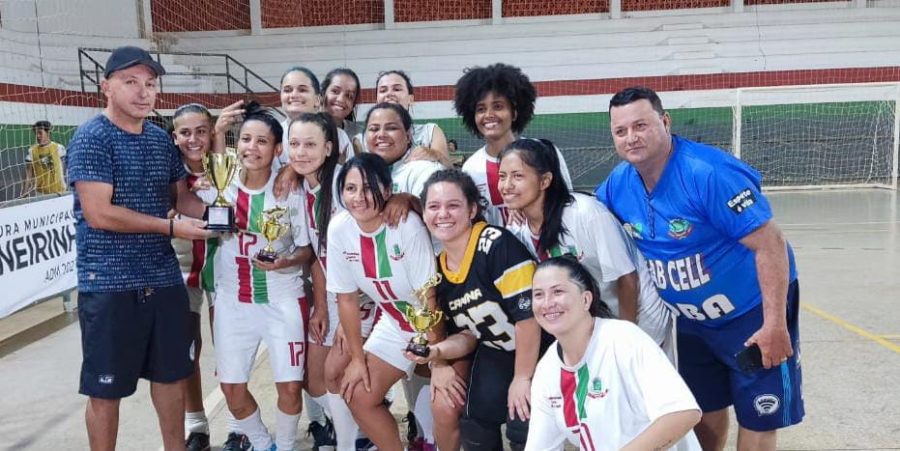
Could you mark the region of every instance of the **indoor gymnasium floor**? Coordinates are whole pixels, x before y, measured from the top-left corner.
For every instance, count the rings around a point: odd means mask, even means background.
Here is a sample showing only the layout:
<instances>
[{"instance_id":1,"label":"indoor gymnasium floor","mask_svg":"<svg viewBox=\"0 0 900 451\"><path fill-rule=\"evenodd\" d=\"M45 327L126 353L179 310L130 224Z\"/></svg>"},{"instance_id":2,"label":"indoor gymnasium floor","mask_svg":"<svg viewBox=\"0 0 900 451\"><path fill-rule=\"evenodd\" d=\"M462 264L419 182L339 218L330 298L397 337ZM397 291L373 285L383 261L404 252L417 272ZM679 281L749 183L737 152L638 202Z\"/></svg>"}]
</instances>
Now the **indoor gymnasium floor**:
<instances>
[{"instance_id":1,"label":"indoor gymnasium floor","mask_svg":"<svg viewBox=\"0 0 900 451\"><path fill-rule=\"evenodd\" d=\"M801 284L801 342L806 418L802 424L780 434L779 448L801 450L900 449L900 390L897 383L900 370L900 206L895 192L884 190L857 190L851 191L769 192L778 221L796 252ZM4 437L0 449L31 450L88 449L83 419L84 398L77 393L80 358L80 337L78 325L57 314L61 306L46 316L57 316L32 333L21 333L10 339L0 334L0 437ZM146 383L141 384L136 395L122 401L119 450L161 450L159 437ZM205 346L202 353L204 391L215 445L224 441L223 399L215 384L211 347ZM273 424L274 392L267 360L262 353L250 387L263 407L265 422ZM0 332L13 330L27 314L23 312L0 321ZM399 419L405 414L406 406L399 386L393 409ZM311 442L302 434L297 449L309 449ZM207 344L209 328L204 327ZM730 446L734 444L734 426Z\"/></svg>"}]
</instances>

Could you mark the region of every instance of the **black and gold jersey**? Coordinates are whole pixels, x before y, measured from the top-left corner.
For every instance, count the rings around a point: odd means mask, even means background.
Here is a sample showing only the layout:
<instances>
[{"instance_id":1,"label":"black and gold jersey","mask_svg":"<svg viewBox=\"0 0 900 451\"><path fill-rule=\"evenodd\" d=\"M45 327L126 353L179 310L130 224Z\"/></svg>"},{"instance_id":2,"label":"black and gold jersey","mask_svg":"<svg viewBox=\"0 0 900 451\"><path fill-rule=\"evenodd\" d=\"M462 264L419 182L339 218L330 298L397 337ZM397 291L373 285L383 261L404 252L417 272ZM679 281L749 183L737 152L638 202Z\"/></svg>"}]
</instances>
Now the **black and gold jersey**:
<instances>
[{"instance_id":1,"label":"black and gold jersey","mask_svg":"<svg viewBox=\"0 0 900 451\"><path fill-rule=\"evenodd\" d=\"M444 277L436 289L437 298L447 319L448 333L454 333L467 329L475 335L479 343L500 350L515 351L515 322L533 317L531 306L531 286L536 264L529 252L515 236L505 229L480 222L474 225L464 256L458 271L451 271L447 268L445 251L439 255L439 269Z\"/></svg>"}]
</instances>

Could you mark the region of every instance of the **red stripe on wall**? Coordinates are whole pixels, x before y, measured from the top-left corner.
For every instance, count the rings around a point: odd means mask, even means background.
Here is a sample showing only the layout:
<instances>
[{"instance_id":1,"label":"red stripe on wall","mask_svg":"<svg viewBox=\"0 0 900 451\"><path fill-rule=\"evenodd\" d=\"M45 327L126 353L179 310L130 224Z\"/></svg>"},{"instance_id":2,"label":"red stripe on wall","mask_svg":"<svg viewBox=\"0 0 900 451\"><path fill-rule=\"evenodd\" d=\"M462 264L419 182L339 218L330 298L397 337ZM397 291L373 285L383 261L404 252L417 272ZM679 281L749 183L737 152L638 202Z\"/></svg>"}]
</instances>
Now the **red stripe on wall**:
<instances>
[{"instance_id":1,"label":"red stripe on wall","mask_svg":"<svg viewBox=\"0 0 900 451\"><path fill-rule=\"evenodd\" d=\"M453 20L486 19L491 18L491 0L445 0L438 2L430 2L426 4L419 0L394 0L395 22L411 22Z\"/></svg>"},{"instance_id":2,"label":"red stripe on wall","mask_svg":"<svg viewBox=\"0 0 900 451\"><path fill-rule=\"evenodd\" d=\"M608 0L559 0L551 2L536 2L532 0L504 0L502 4L502 17L540 16L580 14L604 13L609 11L609 5Z\"/></svg>"},{"instance_id":3,"label":"red stripe on wall","mask_svg":"<svg viewBox=\"0 0 900 451\"><path fill-rule=\"evenodd\" d=\"M248 1L194 0L188 2L180 0L152 0L151 5L153 32L183 32L229 30L250 30L250 7Z\"/></svg>"},{"instance_id":4,"label":"red stripe on wall","mask_svg":"<svg viewBox=\"0 0 900 451\"><path fill-rule=\"evenodd\" d=\"M589 95L613 94L626 87L640 85L650 87L659 92L674 91L693 91L755 87L878 82L900 82L900 66L885 67L820 69L685 75L676 75L573 80L540 81L534 83L540 96ZM51 88L44 88L4 83L0 83L0 101L101 108L104 104L99 95ZM156 109L174 109L186 103L197 102L213 109L221 108L238 100L246 98L248 94L174 93L161 93L157 99ZM451 85L415 87L416 101L453 101L455 88ZM257 99L268 106L280 106L279 93L252 94ZM375 91L371 87L362 90L360 103L375 103Z\"/></svg>"},{"instance_id":5,"label":"red stripe on wall","mask_svg":"<svg viewBox=\"0 0 900 451\"><path fill-rule=\"evenodd\" d=\"M629 11L667 10L681 9L703 8L716 7L725 7L730 5L729 0L622 0L622 11Z\"/></svg>"},{"instance_id":6,"label":"red stripe on wall","mask_svg":"<svg viewBox=\"0 0 900 451\"><path fill-rule=\"evenodd\" d=\"M379 0L345 0L337 2L330 0L260 0L262 28L304 27L315 26L384 23L384 2Z\"/></svg>"}]
</instances>

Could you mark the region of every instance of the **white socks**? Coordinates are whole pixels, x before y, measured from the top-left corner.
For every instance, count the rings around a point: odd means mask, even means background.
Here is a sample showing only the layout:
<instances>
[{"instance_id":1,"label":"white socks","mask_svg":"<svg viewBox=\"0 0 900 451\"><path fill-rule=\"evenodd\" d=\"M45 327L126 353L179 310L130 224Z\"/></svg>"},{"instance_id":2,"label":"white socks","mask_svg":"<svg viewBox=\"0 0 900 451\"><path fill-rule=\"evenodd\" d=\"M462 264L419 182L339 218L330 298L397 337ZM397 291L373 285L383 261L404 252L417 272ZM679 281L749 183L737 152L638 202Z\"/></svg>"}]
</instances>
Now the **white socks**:
<instances>
[{"instance_id":1,"label":"white socks","mask_svg":"<svg viewBox=\"0 0 900 451\"><path fill-rule=\"evenodd\" d=\"M430 400L430 385L421 386L413 412L420 427L420 433L426 442L431 444L435 444L433 433L433 419Z\"/></svg>"},{"instance_id":2,"label":"white socks","mask_svg":"<svg viewBox=\"0 0 900 451\"><path fill-rule=\"evenodd\" d=\"M278 451L293 451L297 436L300 414L291 415L283 413L280 409L276 408L276 444Z\"/></svg>"},{"instance_id":3,"label":"white socks","mask_svg":"<svg viewBox=\"0 0 900 451\"><path fill-rule=\"evenodd\" d=\"M268 451L272 446L273 442L271 437L261 419L259 407L250 415L243 419L235 419L238 427L249 439L255 450Z\"/></svg>"},{"instance_id":4,"label":"white socks","mask_svg":"<svg viewBox=\"0 0 900 451\"><path fill-rule=\"evenodd\" d=\"M357 438L359 428L355 421L349 408L339 394L327 393L324 397L326 398L333 423L336 436L337 446L337 451L355 451L356 447L355 443Z\"/></svg>"},{"instance_id":5,"label":"white socks","mask_svg":"<svg viewBox=\"0 0 900 451\"><path fill-rule=\"evenodd\" d=\"M309 394L306 390L303 391L304 403L307 417L310 423L314 421L324 426L326 423L325 413L326 415L325 395L314 397Z\"/></svg>"},{"instance_id":6,"label":"white socks","mask_svg":"<svg viewBox=\"0 0 900 451\"><path fill-rule=\"evenodd\" d=\"M227 428L227 432L230 433L234 432L235 433L242 434L239 426L237 421L233 415L230 410L229 411L226 406L225 411L225 415Z\"/></svg>"},{"instance_id":7,"label":"white socks","mask_svg":"<svg viewBox=\"0 0 900 451\"><path fill-rule=\"evenodd\" d=\"M209 427L207 418L203 410L195 412L185 412L185 430L188 434L193 433L200 433L209 434Z\"/></svg>"}]
</instances>

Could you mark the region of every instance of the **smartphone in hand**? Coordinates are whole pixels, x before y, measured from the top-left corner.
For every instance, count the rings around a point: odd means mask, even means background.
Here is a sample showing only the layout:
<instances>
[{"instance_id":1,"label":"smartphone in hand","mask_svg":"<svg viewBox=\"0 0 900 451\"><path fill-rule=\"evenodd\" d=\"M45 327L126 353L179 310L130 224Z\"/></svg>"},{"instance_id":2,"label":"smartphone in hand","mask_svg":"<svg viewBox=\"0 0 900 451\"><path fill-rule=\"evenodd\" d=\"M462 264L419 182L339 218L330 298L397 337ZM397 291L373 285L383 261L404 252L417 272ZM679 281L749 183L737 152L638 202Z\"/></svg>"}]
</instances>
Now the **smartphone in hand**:
<instances>
[{"instance_id":1,"label":"smartphone in hand","mask_svg":"<svg viewBox=\"0 0 900 451\"><path fill-rule=\"evenodd\" d=\"M752 373L763 368L761 350L757 344L753 344L739 352L735 355L738 368L745 373Z\"/></svg>"}]
</instances>

